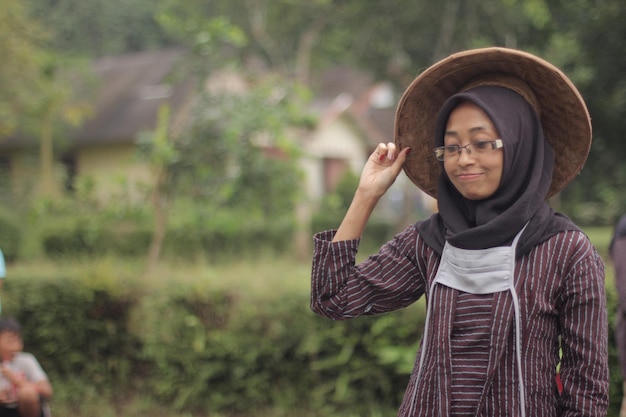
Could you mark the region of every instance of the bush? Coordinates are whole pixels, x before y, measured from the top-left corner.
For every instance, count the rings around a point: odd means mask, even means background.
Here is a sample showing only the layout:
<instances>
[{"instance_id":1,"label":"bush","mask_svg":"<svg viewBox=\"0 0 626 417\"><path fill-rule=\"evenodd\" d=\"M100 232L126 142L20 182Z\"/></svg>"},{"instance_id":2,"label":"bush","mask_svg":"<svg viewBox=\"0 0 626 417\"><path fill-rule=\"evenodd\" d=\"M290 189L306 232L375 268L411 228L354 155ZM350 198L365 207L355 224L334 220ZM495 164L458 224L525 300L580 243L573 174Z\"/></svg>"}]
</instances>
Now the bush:
<instances>
[{"instance_id":1,"label":"bush","mask_svg":"<svg viewBox=\"0 0 626 417\"><path fill-rule=\"evenodd\" d=\"M36 355L55 384L71 383L74 391L69 399L79 401L82 394L76 381L84 381L84 390L95 389L117 397L129 392L139 392L166 408L179 411L214 413L238 412L255 415L255 410L273 409L291 416L297 410L312 410L313 415L372 415L372 409L387 415L397 407L413 362L422 321L412 309L376 318L366 318L344 322L334 322L317 317L308 308L308 293L289 294L281 291L263 294L243 293L239 290L214 288L201 282L184 285L174 279L167 285L151 288L128 284L121 276L108 276L116 269L100 267L97 262L76 273L23 276L18 272L6 286L5 314L14 316L24 325L26 348Z\"/></svg>"},{"instance_id":2,"label":"bush","mask_svg":"<svg viewBox=\"0 0 626 417\"><path fill-rule=\"evenodd\" d=\"M254 216L244 211L222 210L214 213L206 218L189 218L170 226L167 236L164 249L165 255L169 257L189 259L201 255L211 261L228 260L248 255L256 255L267 252L282 253L291 249L292 238L295 228L295 222L289 217L284 217L280 219L265 219Z\"/></svg>"},{"instance_id":3,"label":"bush","mask_svg":"<svg viewBox=\"0 0 626 417\"><path fill-rule=\"evenodd\" d=\"M248 254L255 255L268 250L280 253L290 249L295 226L293 220L288 217L270 220L252 217L246 213L223 210L206 219L199 219L192 217L181 222L175 222L168 227L164 244L164 256L175 259L179 258L192 260L201 255L211 260L228 259ZM148 253L153 233L153 225L144 220L133 222L122 219L112 219L105 215L100 217L96 216L53 217L47 219L41 239L45 255L52 259L65 259L112 255L127 257L141 256Z\"/></svg>"},{"instance_id":4,"label":"bush","mask_svg":"<svg viewBox=\"0 0 626 417\"><path fill-rule=\"evenodd\" d=\"M21 239L20 222L18 218L7 210L5 207L0 207L0 247L7 261L14 261L18 256Z\"/></svg>"},{"instance_id":5,"label":"bush","mask_svg":"<svg viewBox=\"0 0 626 417\"><path fill-rule=\"evenodd\" d=\"M344 415L349 411L358 415L370 415L371 410L379 409L389 415L398 406L414 360L422 324L413 311L387 315L381 318L365 318L344 322L332 322L315 316L308 310L308 299L296 297L271 302L241 303L237 295L225 291L206 294L182 294L145 300L135 318L136 330L141 333L143 360L154 365L149 367L148 382L152 395L177 409L254 414L254 410L273 407L283 410L318 410L319 415Z\"/></svg>"},{"instance_id":6,"label":"bush","mask_svg":"<svg viewBox=\"0 0 626 417\"><path fill-rule=\"evenodd\" d=\"M132 296L117 289L113 290L102 281L85 279L90 278L69 275L47 276L21 276L17 274L5 283L4 309L3 314L15 316L23 326L26 349L36 356L53 381L62 381L80 376L92 386L101 388L115 386L124 381L134 372L137 344L136 339L127 329L127 317L135 301Z\"/></svg>"},{"instance_id":7,"label":"bush","mask_svg":"<svg viewBox=\"0 0 626 417\"><path fill-rule=\"evenodd\" d=\"M94 256L102 256L110 254L127 257L147 254L152 234L151 229L133 225L128 226L113 224L109 221L108 227L96 222L85 222L80 220L70 226L49 229L43 234L42 243L45 254L52 259Z\"/></svg>"}]
</instances>

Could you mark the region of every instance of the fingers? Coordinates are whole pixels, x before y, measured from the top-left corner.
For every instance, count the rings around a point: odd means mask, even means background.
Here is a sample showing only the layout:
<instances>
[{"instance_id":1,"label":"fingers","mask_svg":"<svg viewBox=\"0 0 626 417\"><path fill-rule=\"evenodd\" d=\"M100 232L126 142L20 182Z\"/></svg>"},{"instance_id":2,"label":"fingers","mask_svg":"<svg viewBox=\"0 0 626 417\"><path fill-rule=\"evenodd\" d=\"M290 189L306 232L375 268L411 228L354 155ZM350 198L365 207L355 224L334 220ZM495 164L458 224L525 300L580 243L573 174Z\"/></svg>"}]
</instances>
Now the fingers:
<instances>
[{"instance_id":1,"label":"fingers","mask_svg":"<svg viewBox=\"0 0 626 417\"><path fill-rule=\"evenodd\" d=\"M385 161L393 162L400 157L404 162L404 160L410 151L410 148L405 148L398 152L395 143L391 142L387 143L379 143L374 153L374 154L379 162L387 162Z\"/></svg>"},{"instance_id":2,"label":"fingers","mask_svg":"<svg viewBox=\"0 0 626 417\"><path fill-rule=\"evenodd\" d=\"M394 143L391 142L387 143L378 143L375 153L379 162L383 162L387 160L391 161L395 160L396 154L396 147Z\"/></svg>"},{"instance_id":3,"label":"fingers","mask_svg":"<svg viewBox=\"0 0 626 417\"><path fill-rule=\"evenodd\" d=\"M405 161L411 150L411 148L409 147L404 147L399 153L398 160L401 166Z\"/></svg>"}]
</instances>

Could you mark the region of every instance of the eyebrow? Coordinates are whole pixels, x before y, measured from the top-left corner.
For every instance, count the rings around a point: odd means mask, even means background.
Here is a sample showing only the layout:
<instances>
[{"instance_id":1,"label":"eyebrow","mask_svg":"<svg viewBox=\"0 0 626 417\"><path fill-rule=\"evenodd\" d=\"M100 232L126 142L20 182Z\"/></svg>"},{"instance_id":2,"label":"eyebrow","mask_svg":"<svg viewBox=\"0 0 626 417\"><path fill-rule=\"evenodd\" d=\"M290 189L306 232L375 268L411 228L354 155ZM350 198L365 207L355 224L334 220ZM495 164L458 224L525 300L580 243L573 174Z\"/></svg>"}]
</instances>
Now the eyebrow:
<instances>
[{"instance_id":1,"label":"eyebrow","mask_svg":"<svg viewBox=\"0 0 626 417\"><path fill-rule=\"evenodd\" d=\"M486 126L477 126L469 129L469 133L471 134L479 132L491 130ZM444 136L459 136L459 134L457 131L449 130L444 133Z\"/></svg>"}]
</instances>

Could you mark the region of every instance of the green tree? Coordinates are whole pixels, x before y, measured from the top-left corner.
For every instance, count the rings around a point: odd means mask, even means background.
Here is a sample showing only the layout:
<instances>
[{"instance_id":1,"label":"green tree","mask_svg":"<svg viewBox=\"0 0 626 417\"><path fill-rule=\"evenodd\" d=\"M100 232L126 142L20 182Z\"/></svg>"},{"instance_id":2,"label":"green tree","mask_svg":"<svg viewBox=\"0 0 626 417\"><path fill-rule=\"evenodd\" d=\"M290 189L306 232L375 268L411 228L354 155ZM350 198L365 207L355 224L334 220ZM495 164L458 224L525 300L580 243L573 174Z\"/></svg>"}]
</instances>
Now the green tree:
<instances>
[{"instance_id":1,"label":"green tree","mask_svg":"<svg viewBox=\"0 0 626 417\"><path fill-rule=\"evenodd\" d=\"M141 147L142 155L150 161L155 169L155 187L152 200L156 221L155 235L150 256L148 271L152 270L157 263L172 207L193 206L196 213L193 221L203 222L221 212L233 217L241 216L239 227L244 227L251 222L264 223L292 221L295 202L299 194L300 175L297 166L297 150L293 138L288 136L303 120L301 108L288 98L291 92L273 82L255 87L243 94L228 92L206 92L201 95L190 118L180 132L172 133L167 112L163 109L157 131L142 136Z\"/></svg>"},{"instance_id":2,"label":"green tree","mask_svg":"<svg viewBox=\"0 0 626 417\"><path fill-rule=\"evenodd\" d=\"M590 221L603 224L611 224L626 211L626 165L624 161L626 157L626 117L626 47L626 28L623 22L626 17L626 4L621 1L605 1L603 2L584 2L579 9L570 8L570 13L575 14L578 25L586 30L572 30L581 46L581 53L575 66L587 68L586 79L582 86L582 92L588 104L593 123L594 139L591 154L584 170L571 189L572 199L586 203L577 208L581 211L587 209L584 214L590 215Z\"/></svg>"},{"instance_id":3,"label":"green tree","mask_svg":"<svg viewBox=\"0 0 626 417\"><path fill-rule=\"evenodd\" d=\"M251 217L275 219L291 215L299 187L299 178L297 166L297 148L294 138L290 136L297 125L303 124L302 110L291 101L285 88L272 83L254 88L245 94L207 93L199 102L194 117L187 130L182 133L176 147L181 155L173 173L174 179L196 199L205 202L211 207L231 210L242 209Z\"/></svg>"},{"instance_id":4,"label":"green tree","mask_svg":"<svg viewBox=\"0 0 626 417\"><path fill-rule=\"evenodd\" d=\"M24 114L31 110L32 106L39 98L39 81L43 74L41 70L44 44L47 39L47 33L41 25L29 16L28 11L21 0L4 0L0 9L0 54L3 58L0 64L0 137L5 137L10 134L14 133Z\"/></svg>"},{"instance_id":5,"label":"green tree","mask_svg":"<svg viewBox=\"0 0 626 417\"><path fill-rule=\"evenodd\" d=\"M149 0L27 0L34 16L55 33L50 46L56 50L75 55L93 57L112 55L161 47L172 43L155 18L155 1Z\"/></svg>"},{"instance_id":6,"label":"green tree","mask_svg":"<svg viewBox=\"0 0 626 417\"><path fill-rule=\"evenodd\" d=\"M59 121L70 126L76 126L89 112L89 107L82 101L75 100L77 80L77 68L75 60L71 62L72 70L65 67L69 62L59 54L47 48L51 35L38 21L30 16L25 4L15 0L6 0L0 10L0 53L4 58L0 67L0 138L12 134L39 136L40 142L40 193L48 196L53 194L56 188L54 183L53 166L54 155L53 138Z\"/></svg>"},{"instance_id":7,"label":"green tree","mask_svg":"<svg viewBox=\"0 0 626 417\"><path fill-rule=\"evenodd\" d=\"M31 119L34 118L33 126L38 130L40 154L39 152L40 174L39 195L45 197L56 197L59 193L59 185L55 180L54 170L55 160L55 137L65 137L65 133L78 126L84 119L92 114L92 107L87 98L80 96L88 94L89 79L90 73L76 60L69 60L61 55L51 52L47 54L48 59L43 76L38 79L39 99L30 112Z\"/></svg>"},{"instance_id":8,"label":"green tree","mask_svg":"<svg viewBox=\"0 0 626 417\"><path fill-rule=\"evenodd\" d=\"M170 168L179 162L178 154L173 140L174 132L171 131L170 106L164 105L159 110L156 129L152 132L142 135L140 140L143 145L143 157L148 160L151 167L154 180L150 199L154 216L154 228L149 250L146 273L148 277L154 271L160 257L166 233L170 201L174 189L168 186Z\"/></svg>"}]
</instances>

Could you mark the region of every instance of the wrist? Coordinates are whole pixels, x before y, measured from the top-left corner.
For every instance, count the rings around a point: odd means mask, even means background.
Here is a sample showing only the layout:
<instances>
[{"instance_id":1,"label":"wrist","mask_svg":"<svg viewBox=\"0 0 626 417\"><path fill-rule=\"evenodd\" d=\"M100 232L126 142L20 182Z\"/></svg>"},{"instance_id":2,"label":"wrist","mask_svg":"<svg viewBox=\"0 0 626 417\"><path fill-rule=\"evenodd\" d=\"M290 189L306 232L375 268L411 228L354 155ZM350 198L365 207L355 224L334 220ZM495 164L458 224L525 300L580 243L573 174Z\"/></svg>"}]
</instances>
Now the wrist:
<instances>
[{"instance_id":1,"label":"wrist","mask_svg":"<svg viewBox=\"0 0 626 417\"><path fill-rule=\"evenodd\" d=\"M370 189L358 187L353 197L353 201L360 205L364 204L370 206L375 206L383 195Z\"/></svg>"}]
</instances>

